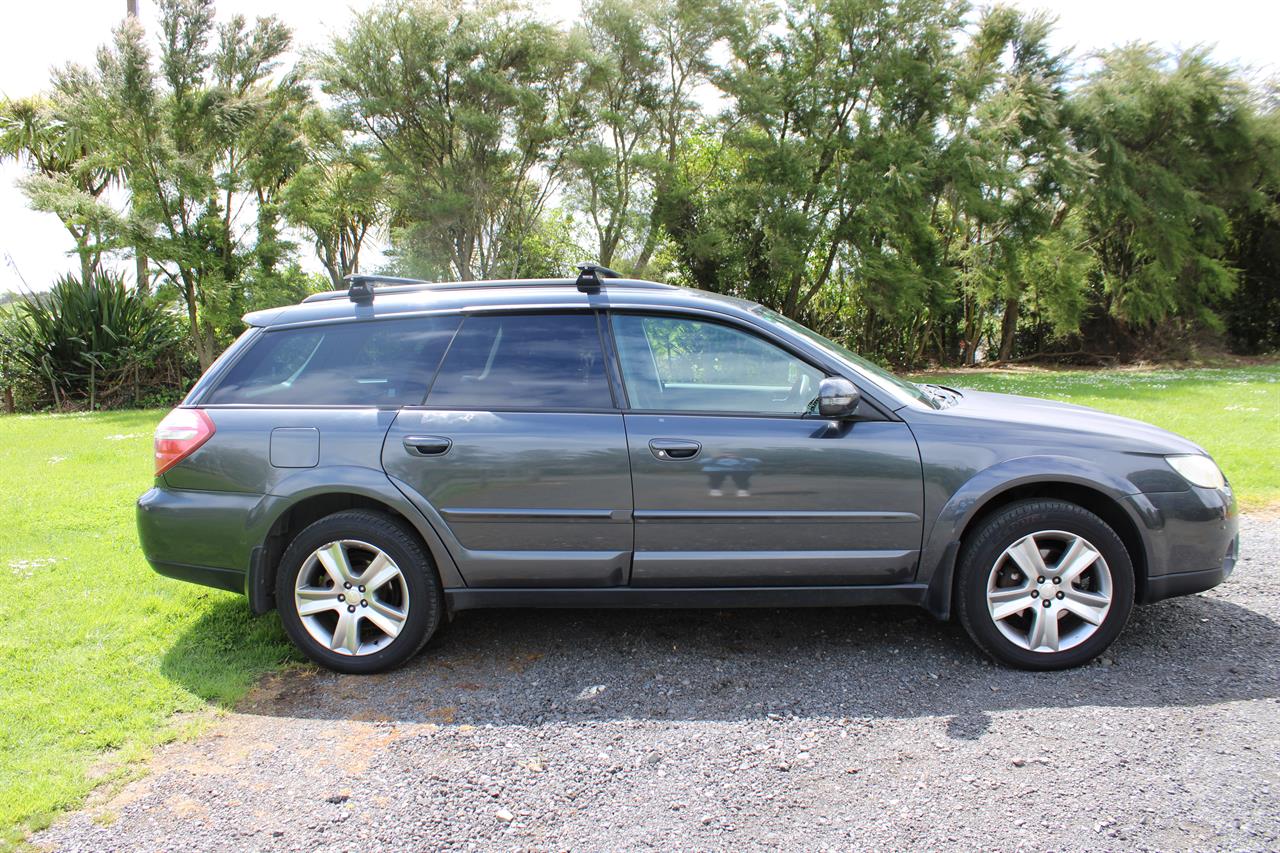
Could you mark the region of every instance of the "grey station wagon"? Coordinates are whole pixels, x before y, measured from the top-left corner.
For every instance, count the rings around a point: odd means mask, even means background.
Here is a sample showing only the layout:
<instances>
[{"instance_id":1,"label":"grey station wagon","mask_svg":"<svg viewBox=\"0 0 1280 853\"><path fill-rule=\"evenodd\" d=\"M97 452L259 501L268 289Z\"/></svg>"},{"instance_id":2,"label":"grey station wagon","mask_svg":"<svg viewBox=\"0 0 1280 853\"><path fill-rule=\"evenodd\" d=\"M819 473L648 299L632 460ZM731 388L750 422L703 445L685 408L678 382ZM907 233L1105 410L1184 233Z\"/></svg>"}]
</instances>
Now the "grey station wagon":
<instances>
[{"instance_id":1,"label":"grey station wagon","mask_svg":"<svg viewBox=\"0 0 1280 853\"><path fill-rule=\"evenodd\" d=\"M1134 605L1208 589L1226 579L1236 562L1238 517L1232 489L1203 448L1166 431L1078 406L905 382L825 338L755 303L694 290L618 277L588 265L578 279L437 284L354 276L350 290L312 296L299 305L249 314L249 329L208 371L156 431L156 480L136 506L142 547L151 566L164 575L245 594L255 614L276 608L290 637L310 659L338 671L369 674L404 663L426 643L447 613L478 607L772 607L914 604L945 620L955 614L979 646L1001 662L1033 670L1084 664L1116 640Z\"/></svg>"}]
</instances>

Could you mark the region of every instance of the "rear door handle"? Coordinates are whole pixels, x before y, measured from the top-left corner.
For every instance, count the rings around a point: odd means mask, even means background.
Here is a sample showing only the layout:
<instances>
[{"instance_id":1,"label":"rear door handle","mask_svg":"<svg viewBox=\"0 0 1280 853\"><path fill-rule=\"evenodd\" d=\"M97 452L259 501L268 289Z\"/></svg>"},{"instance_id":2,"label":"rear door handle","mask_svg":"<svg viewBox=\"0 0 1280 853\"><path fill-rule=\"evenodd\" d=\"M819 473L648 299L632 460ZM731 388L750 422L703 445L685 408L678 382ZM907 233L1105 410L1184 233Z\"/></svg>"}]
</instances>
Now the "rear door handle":
<instances>
[{"instance_id":1,"label":"rear door handle","mask_svg":"<svg viewBox=\"0 0 1280 853\"><path fill-rule=\"evenodd\" d=\"M675 439L654 439L649 442L650 449L654 456L661 460L687 460L695 458L701 450L701 445L698 441Z\"/></svg>"},{"instance_id":2,"label":"rear door handle","mask_svg":"<svg viewBox=\"0 0 1280 853\"><path fill-rule=\"evenodd\" d=\"M403 440L404 447L412 455L423 457L444 455L451 448L452 442L450 438L438 436L406 436Z\"/></svg>"}]
</instances>

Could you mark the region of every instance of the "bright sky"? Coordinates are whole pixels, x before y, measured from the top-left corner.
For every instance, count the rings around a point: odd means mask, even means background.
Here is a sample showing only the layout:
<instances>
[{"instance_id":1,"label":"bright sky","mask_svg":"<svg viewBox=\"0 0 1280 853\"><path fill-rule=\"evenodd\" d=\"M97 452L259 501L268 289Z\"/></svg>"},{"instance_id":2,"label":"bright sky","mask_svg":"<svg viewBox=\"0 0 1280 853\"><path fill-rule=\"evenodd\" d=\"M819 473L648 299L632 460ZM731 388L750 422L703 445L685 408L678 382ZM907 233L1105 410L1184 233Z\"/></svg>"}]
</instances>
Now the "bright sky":
<instances>
[{"instance_id":1,"label":"bright sky","mask_svg":"<svg viewBox=\"0 0 1280 853\"><path fill-rule=\"evenodd\" d=\"M1202 44L1213 45L1216 58L1250 67L1263 76L1280 73L1280 56L1276 51L1276 35L1280 30L1280 3L1254 0L1218 0L1210 5L1202 0L1010 0L1019 8L1047 10L1058 18L1056 37L1059 47L1083 53L1135 40L1152 41L1164 47L1184 48ZM45 0L5 3L5 24L0 30L0 95L24 96L47 88L50 68L70 62L93 64L96 48L109 39L110 31L125 15L126 0ZM15 182L23 170L11 163L0 166L0 292L22 288L45 289L57 275L78 268L68 253L74 244L54 215L31 212ZM370 5L359 0L217 0L221 17L239 12L251 19L256 15L276 14L293 28L298 46L322 45L328 34L347 25L353 9ZM568 20L577 15L580 0L541 0L535 4L550 19ZM141 14L149 33L157 32L155 2L140 0ZM318 268L304 245L304 264Z\"/></svg>"}]
</instances>

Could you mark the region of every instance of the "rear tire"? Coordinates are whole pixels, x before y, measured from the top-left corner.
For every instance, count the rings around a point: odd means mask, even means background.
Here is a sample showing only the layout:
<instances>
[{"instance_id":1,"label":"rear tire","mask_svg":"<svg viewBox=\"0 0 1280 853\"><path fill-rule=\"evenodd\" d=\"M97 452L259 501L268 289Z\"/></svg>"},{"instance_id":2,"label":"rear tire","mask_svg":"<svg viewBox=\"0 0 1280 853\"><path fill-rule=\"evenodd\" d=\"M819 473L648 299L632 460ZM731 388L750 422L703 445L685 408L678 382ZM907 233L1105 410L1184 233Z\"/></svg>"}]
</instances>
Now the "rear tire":
<instances>
[{"instance_id":1,"label":"rear tire","mask_svg":"<svg viewBox=\"0 0 1280 853\"><path fill-rule=\"evenodd\" d=\"M398 518L371 510L352 510L334 513L309 525L292 540L280 563L276 580L276 600L284 628L297 647L312 661L337 672L366 675L386 671L404 664L418 652L439 626L442 608L440 581L425 547L415 531Z\"/></svg>"},{"instance_id":2,"label":"rear tire","mask_svg":"<svg viewBox=\"0 0 1280 853\"><path fill-rule=\"evenodd\" d=\"M1120 537L1101 518L1077 505L1060 500L1035 499L1016 502L995 512L966 537L959 556L955 592L957 616L977 645L998 661L1027 670L1057 670L1083 665L1105 650L1121 633L1134 605L1135 581L1131 559Z\"/></svg>"}]
</instances>

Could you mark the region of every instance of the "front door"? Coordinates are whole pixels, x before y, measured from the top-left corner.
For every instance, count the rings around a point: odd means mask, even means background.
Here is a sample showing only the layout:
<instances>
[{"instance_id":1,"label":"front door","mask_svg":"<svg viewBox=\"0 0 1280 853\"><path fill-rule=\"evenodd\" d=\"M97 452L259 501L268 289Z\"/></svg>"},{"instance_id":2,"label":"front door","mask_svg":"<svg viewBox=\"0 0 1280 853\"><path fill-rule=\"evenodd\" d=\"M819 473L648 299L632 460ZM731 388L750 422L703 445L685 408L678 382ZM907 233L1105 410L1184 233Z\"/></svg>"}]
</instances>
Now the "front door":
<instances>
[{"instance_id":1,"label":"front door","mask_svg":"<svg viewBox=\"0 0 1280 853\"><path fill-rule=\"evenodd\" d=\"M921 538L922 484L919 453L908 427L900 422L874 416L841 424L806 415L824 371L744 328L680 316L619 313L611 318L630 407L625 416L634 494L635 546L631 586L789 586L903 583L914 578Z\"/></svg>"},{"instance_id":2,"label":"front door","mask_svg":"<svg viewBox=\"0 0 1280 853\"><path fill-rule=\"evenodd\" d=\"M423 406L402 409L388 434L383 451L384 469L440 531L469 587L595 587L625 584L631 556L631 481L623 420L613 401L605 367L597 315L584 312L555 314L478 314L467 317L453 340Z\"/></svg>"}]
</instances>

